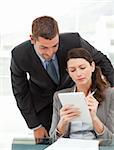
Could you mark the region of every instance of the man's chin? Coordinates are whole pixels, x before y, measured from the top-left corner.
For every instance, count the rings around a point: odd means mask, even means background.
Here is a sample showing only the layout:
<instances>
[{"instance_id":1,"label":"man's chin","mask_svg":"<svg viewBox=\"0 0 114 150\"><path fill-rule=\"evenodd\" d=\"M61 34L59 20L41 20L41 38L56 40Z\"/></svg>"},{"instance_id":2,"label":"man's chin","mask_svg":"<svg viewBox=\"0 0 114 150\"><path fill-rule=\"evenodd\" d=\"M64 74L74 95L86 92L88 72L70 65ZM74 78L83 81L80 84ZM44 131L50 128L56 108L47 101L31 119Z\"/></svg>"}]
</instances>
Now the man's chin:
<instances>
[{"instance_id":1,"label":"man's chin","mask_svg":"<svg viewBox=\"0 0 114 150\"><path fill-rule=\"evenodd\" d=\"M48 57L44 56L44 59L48 61L52 59L52 57L46 56Z\"/></svg>"}]
</instances>

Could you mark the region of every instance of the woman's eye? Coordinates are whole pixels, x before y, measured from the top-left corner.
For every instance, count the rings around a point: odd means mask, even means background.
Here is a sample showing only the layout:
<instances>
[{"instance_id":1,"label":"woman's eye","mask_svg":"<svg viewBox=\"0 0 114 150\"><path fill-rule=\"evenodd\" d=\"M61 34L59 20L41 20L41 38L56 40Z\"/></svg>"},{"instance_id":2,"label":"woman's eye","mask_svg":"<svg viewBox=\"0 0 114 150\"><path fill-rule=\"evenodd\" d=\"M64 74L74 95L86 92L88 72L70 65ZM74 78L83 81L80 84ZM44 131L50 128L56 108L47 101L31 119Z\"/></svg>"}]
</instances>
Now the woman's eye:
<instances>
[{"instance_id":1,"label":"woman's eye","mask_svg":"<svg viewBox=\"0 0 114 150\"><path fill-rule=\"evenodd\" d=\"M87 67L80 67L80 69L85 69Z\"/></svg>"},{"instance_id":2,"label":"woman's eye","mask_svg":"<svg viewBox=\"0 0 114 150\"><path fill-rule=\"evenodd\" d=\"M70 69L70 72L73 72L77 69Z\"/></svg>"}]
</instances>

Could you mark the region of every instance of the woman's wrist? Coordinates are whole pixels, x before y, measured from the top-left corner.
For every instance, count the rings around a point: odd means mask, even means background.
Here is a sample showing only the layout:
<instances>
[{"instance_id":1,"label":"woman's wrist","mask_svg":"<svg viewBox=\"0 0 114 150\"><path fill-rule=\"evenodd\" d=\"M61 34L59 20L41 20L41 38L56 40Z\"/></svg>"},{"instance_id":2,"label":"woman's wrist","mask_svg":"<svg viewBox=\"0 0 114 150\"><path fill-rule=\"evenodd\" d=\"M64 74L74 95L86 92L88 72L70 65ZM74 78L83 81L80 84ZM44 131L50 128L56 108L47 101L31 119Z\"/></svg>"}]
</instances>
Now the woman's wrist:
<instances>
[{"instance_id":1,"label":"woman's wrist","mask_svg":"<svg viewBox=\"0 0 114 150\"><path fill-rule=\"evenodd\" d=\"M69 123L67 122L63 122L61 119L57 126L57 130L59 134L63 135L67 132Z\"/></svg>"},{"instance_id":2,"label":"woman's wrist","mask_svg":"<svg viewBox=\"0 0 114 150\"><path fill-rule=\"evenodd\" d=\"M58 137L62 137L64 134L60 131L58 130L60 129L56 128L56 134Z\"/></svg>"},{"instance_id":3,"label":"woman's wrist","mask_svg":"<svg viewBox=\"0 0 114 150\"><path fill-rule=\"evenodd\" d=\"M95 115L96 116L92 117L92 121L95 121L99 118Z\"/></svg>"},{"instance_id":4,"label":"woman's wrist","mask_svg":"<svg viewBox=\"0 0 114 150\"><path fill-rule=\"evenodd\" d=\"M99 133L96 129L95 131L97 135L103 135L105 131L105 126L103 125L101 130L100 131Z\"/></svg>"},{"instance_id":5,"label":"woman's wrist","mask_svg":"<svg viewBox=\"0 0 114 150\"><path fill-rule=\"evenodd\" d=\"M103 134L105 130L104 125L96 115L93 119L92 117L93 125L95 131L98 135L102 135Z\"/></svg>"},{"instance_id":6,"label":"woman's wrist","mask_svg":"<svg viewBox=\"0 0 114 150\"><path fill-rule=\"evenodd\" d=\"M66 127L58 124L57 129L58 133L63 134L64 134L65 129L64 128Z\"/></svg>"}]
</instances>

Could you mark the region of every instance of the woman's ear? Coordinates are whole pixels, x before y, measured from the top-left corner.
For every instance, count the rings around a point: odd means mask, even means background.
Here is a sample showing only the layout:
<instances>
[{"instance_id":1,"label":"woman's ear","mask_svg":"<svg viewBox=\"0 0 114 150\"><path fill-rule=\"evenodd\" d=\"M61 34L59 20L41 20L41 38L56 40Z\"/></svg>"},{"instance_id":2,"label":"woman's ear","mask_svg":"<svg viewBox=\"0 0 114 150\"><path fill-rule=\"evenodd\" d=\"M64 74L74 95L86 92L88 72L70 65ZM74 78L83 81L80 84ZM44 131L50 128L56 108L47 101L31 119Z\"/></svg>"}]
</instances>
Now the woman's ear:
<instances>
[{"instance_id":1,"label":"woman's ear","mask_svg":"<svg viewBox=\"0 0 114 150\"><path fill-rule=\"evenodd\" d=\"M36 40L35 40L33 35L30 35L31 44L35 44L36 42Z\"/></svg>"},{"instance_id":2,"label":"woman's ear","mask_svg":"<svg viewBox=\"0 0 114 150\"><path fill-rule=\"evenodd\" d=\"M96 71L95 70L95 62L93 60L91 64L92 68L92 72Z\"/></svg>"}]
</instances>

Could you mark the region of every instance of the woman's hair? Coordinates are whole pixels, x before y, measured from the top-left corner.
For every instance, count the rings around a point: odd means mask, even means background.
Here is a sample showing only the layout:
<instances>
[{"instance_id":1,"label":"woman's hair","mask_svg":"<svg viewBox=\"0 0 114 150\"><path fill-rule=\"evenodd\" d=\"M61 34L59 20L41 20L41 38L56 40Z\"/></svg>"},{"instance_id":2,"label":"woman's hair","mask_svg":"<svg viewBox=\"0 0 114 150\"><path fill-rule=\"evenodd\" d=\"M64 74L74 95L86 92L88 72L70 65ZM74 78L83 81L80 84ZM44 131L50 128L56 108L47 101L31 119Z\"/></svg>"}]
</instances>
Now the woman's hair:
<instances>
[{"instance_id":1,"label":"woman's hair","mask_svg":"<svg viewBox=\"0 0 114 150\"><path fill-rule=\"evenodd\" d=\"M46 39L50 39L50 40L56 36L58 34L59 34L58 24L56 20L53 18L49 16L42 16L40 17L35 19L32 24L32 32L33 36L37 41L39 36L44 38Z\"/></svg>"},{"instance_id":2,"label":"woman's hair","mask_svg":"<svg viewBox=\"0 0 114 150\"><path fill-rule=\"evenodd\" d=\"M99 102L100 104L104 99L104 95L105 97L104 93L105 89L109 87L110 86L109 83L104 76L101 71L100 67L96 66L95 65L95 70L92 74L92 84L90 88L91 91L94 91L96 88L96 92L95 92L94 96ZM91 55L88 50L87 50L83 48L74 48L70 50L69 49L67 56L67 62L69 59L76 58L82 58L89 62L89 63L91 66L93 61L94 61Z\"/></svg>"}]
</instances>

